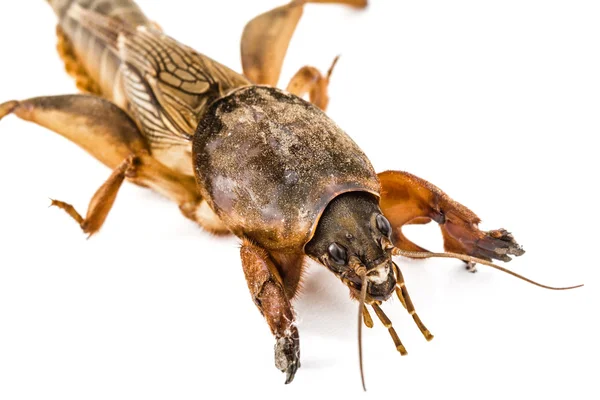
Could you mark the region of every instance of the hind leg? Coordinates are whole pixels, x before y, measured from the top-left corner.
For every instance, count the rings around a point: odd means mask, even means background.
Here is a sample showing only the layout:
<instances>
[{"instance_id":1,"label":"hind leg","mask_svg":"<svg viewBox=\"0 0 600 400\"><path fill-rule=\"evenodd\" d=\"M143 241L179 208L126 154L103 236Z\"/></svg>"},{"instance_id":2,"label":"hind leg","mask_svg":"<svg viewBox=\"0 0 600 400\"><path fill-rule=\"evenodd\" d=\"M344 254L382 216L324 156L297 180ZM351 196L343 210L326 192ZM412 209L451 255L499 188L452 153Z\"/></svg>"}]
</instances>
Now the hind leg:
<instances>
[{"instance_id":1,"label":"hind leg","mask_svg":"<svg viewBox=\"0 0 600 400\"><path fill-rule=\"evenodd\" d=\"M39 97L21 101L11 101L0 105L0 119L11 113L24 120L36 123L57 133L78 145L111 169L117 168L126 158L132 154L148 153L148 147L135 124L125 112L111 102L95 96L85 95L66 95L62 96Z\"/></svg>"},{"instance_id":2,"label":"hind leg","mask_svg":"<svg viewBox=\"0 0 600 400\"><path fill-rule=\"evenodd\" d=\"M305 3L335 3L348 5L363 9L367 4L367 0L294 0L287 4L264 13L251 20L244 29L241 41L241 52L244 75L256 84L264 84L272 86L277 86L282 66L291 39L302 15ZM309 81L315 78L315 71L306 70L313 67L305 67L298 72L302 75L308 74L308 79L302 77L298 78L303 81Z\"/></svg>"},{"instance_id":3,"label":"hind leg","mask_svg":"<svg viewBox=\"0 0 600 400\"><path fill-rule=\"evenodd\" d=\"M147 153L147 147L136 126L124 112L111 103L97 97L79 95L34 98L22 101L12 101L0 105L0 119L11 113L24 120L36 123L62 135L75 143L113 170L113 172L106 182L100 187L91 200L85 218L78 213L73 206L63 201L53 200L51 204L64 210L79 224L83 231L91 236L101 228L115 200L126 174L130 173L134 166L134 156Z\"/></svg>"},{"instance_id":4,"label":"hind leg","mask_svg":"<svg viewBox=\"0 0 600 400\"><path fill-rule=\"evenodd\" d=\"M136 125L126 113L110 102L95 96L81 95L68 95L34 98L22 101L11 101L0 105L0 119L11 113L24 120L34 122L59 134L75 143L114 171L107 181L97 190L90 203L85 218L71 205L65 202L53 200L54 205L66 211L81 227L84 232L92 235L101 228L115 200L124 179L153 189L176 202L184 214L202 225L208 219L212 224L206 229L219 233L225 233L225 228L219 225L217 221L210 221L211 214L206 210L197 214L196 209L202 210L203 201L197 191L194 178L176 173L151 157L145 140Z\"/></svg>"}]
</instances>

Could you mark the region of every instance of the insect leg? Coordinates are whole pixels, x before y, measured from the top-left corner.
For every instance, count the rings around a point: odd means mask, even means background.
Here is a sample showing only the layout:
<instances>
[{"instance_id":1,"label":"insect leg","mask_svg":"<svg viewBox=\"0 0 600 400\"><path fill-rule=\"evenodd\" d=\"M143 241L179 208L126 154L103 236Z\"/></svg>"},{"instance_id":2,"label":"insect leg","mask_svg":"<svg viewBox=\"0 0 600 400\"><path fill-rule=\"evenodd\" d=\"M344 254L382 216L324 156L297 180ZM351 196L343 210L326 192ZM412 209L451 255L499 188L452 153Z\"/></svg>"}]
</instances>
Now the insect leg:
<instances>
[{"instance_id":1,"label":"insect leg","mask_svg":"<svg viewBox=\"0 0 600 400\"><path fill-rule=\"evenodd\" d=\"M103 224L114 203L115 199L128 171L133 170L136 161L134 156L130 156L119 165L113 172L106 182L97 190L89 204L85 219L78 213L72 205L58 200L53 199L51 205L62 209L78 223L84 233L89 234L89 237L99 231Z\"/></svg>"},{"instance_id":2,"label":"insect leg","mask_svg":"<svg viewBox=\"0 0 600 400\"><path fill-rule=\"evenodd\" d=\"M380 205L383 212L390 222L393 228L392 240L396 246L404 250L422 252L426 250L407 239L402 232L402 226L412 223L426 223L428 218L436 221L440 226L444 240L444 247L446 251L474 256L485 260L498 259L504 261L511 261L511 255L519 256L525 253L522 247L517 243L512 235L503 229L488 231L481 231L478 227L480 220L478 216L466 207L455 201L437 187L428 182L409 173L397 171L386 171L378 175L382 187Z\"/></svg>"},{"instance_id":3,"label":"insect leg","mask_svg":"<svg viewBox=\"0 0 600 400\"><path fill-rule=\"evenodd\" d=\"M335 3L348 5L360 8L364 8L367 4L367 0L294 0L287 4L264 13L251 20L244 29L241 41L241 52L244 75L255 83L276 86L281 72L281 68L292 36L303 13L304 3Z\"/></svg>"},{"instance_id":4,"label":"insect leg","mask_svg":"<svg viewBox=\"0 0 600 400\"><path fill-rule=\"evenodd\" d=\"M397 285L400 290L400 293L397 292L398 296L405 307L411 316L421 332L426 339L428 341L432 340L434 336L430 332L424 325L416 312L405 284L403 276L400 269L394 262L393 264L397 277L398 285Z\"/></svg>"},{"instance_id":5,"label":"insect leg","mask_svg":"<svg viewBox=\"0 0 600 400\"><path fill-rule=\"evenodd\" d=\"M302 67L294 76L288 85L286 90L300 97L302 97L308 93L311 102L324 111L326 111L329 100L328 93L328 87L330 78L334 68L339 58L339 56L334 59L334 60L327 74L324 77L319 70L311 66Z\"/></svg>"},{"instance_id":6,"label":"insect leg","mask_svg":"<svg viewBox=\"0 0 600 400\"><path fill-rule=\"evenodd\" d=\"M119 189L125 177L134 166L134 155L146 152L146 143L133 122L126 113L113 104L98 97L81 95L69 95L65 96L40 97L22 101L12 101L0 105L0 119L12 113L24 120L36 123L58 133L77 144L113 170L113 175L100 187L92 199L86 217L82 217L70 204L54 200L52 204L63 209L80 224L83 231L91 235L98 231L104 222L113 204Z\"/></svg>"},{"instance_id":7,"label":"insect leg","mask_svg":"<svg viewBox=\"0 0 600 400\"><path fill-rule=\"evenodd\" d=\"M111 169L117 168L130 154L148 150L146 142L140 134L136 125L127 114L114 104L99 97L87 95L66 95L62 96L39 97L21 101L11 101L0 105L0 119L11 113L26 121L30 121L54 131L78 145Z\"/></svg>"},{"instance_id":8,"label":"insect leg","mask_svg":"<svg viewBox=\"0 0 600 400\"><path fill-rule=\"evenodd\" d=\"M84 231L91 235L100 229L109 212L124 178L142 186L149 187L170 198L182 207L191 204L201 204L201 198L197 191L196 184L193 177L187 177L172 171L150 156L146 142L135 124L127 114L111 102L95 96L85 95L67 95L35 98L22 101L12 101L0 104L0 119L12 113L24 120L33 122L54 131L78 145L104 164L113 170L113 175L100 187L92 199L85 219L68 203L54 200L53 205L60 207L78 222Z\"/></svg>"},{"instance_id":9,"label":"insect leg","mask_svg":"<svg viewBox=\"0 0 600 400\"><path fill-rule=\"evenodd\" d=\"M371 316L366 306L363 306L363 319L364 323L368 328L372 328L373 326L373 321Z\"/></svg>"},{"instance_id":10,"label":"insect leg","mask_svg":"<svg viewBox=\"0 0 600 400\"><path fill-rule=\"evenodd\" d=\"M388 330L397 349L401 355L407 355L407 352L405 348L395 330L392 325L391 321L379 306L375 302L371 306L382 323Z\"/></svg>"},{"instance_id":11,"label":"insect leg","mask_svg":"<svg viewBox=\"0 0 600 400\"><path fill-rule=\"evenodd\" d=\"M399 287L396 287L396 292L397 296L399 299L404 308L407 309L406 301L405 300L401 290Z\"/></svg>"},{"instance_id":12,"label":"insect leg","mask_svg":"<svg viewBox=\"0 0 600 400\"><path fill-rule=\"evenodd\" d=\"M276 340L275 349L275 364L277 368L286 374L286 384L292 381L296 372L300 365L299 336L295 321L294 313L276 265L267 252L249 241L245 240L240 251L242 263L245 275L252 298L261 313L265 318Z\"/></svg>"}]
</instances>

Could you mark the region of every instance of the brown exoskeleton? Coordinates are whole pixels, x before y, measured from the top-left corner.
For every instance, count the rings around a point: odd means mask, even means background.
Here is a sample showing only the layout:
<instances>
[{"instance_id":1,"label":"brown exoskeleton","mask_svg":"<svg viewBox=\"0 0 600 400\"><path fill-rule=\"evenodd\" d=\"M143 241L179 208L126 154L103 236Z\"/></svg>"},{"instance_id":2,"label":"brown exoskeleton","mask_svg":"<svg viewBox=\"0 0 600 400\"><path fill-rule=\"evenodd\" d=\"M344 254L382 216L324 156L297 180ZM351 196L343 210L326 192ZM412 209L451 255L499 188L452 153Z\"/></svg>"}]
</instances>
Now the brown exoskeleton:
<instances>
[{"instance_id":1,"label":"brown exoskeleton","mask_svg":"<svg viewBox=\"0 0 600 400\"><path fill-rule=\"evenodd\" d=\"M241 257L251 294L276 338L276 363L291 382L299 365L299 342L290 301L296 293L306 255L323 264L341 278L356 298L364 288L364 299L388 328L400 353L405 350L378 303L386 300L396 291L428 339L431 335L416 316L399 270L390 257L401 250L421 253L404 253L417 258L424 250L402 236L402 225L435 221L441 225L446 251L502 261L524 253L507 231L480 232L477 216L428 183L410 174L392 171L376 174L362 151L320 110L326 109L328 75L309 67L301 69L284 92L274 88L289 39L301 15L304 2L296 1L258 17L247 26L242 41L243 76L166 37L155 24L148 20L131 1L87 1L50 1L59 18L59 50L69 72L76 77L79 88L93 94L39 98L4 103L0 107L0 118L11 113L49 128L78 144L115 171L94 196L84 217L66 202L52 201L71 215L90 236L100 229L124 180L155 189L175 201L186 216L215 234L233 233L243 241ZM314 106L299 98L308 93ZM364 2L337 1L361 6ZM369 325L370 317L365 308L364 317Z\"/></svg>"}]
</instances>

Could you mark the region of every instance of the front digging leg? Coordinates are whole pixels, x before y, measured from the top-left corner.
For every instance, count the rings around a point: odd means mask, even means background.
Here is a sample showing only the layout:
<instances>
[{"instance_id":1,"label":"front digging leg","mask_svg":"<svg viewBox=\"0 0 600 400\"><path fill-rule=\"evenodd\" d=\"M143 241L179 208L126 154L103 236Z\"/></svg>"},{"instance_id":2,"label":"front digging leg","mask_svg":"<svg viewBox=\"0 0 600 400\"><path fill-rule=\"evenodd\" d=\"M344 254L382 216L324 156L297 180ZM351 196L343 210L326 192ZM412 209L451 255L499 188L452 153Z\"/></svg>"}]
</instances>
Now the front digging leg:
<instances>
[{"instance_id":1,"label":"front digging leg","mask_svg":"<svg viewBox=\"0 0 600 400\"><path fill-rule=\"evenodd\" d=\"M273 261L265 250L245 240L240 251L242 263L245 275L252 298L261 313L265 318L276 340L275 349L275 364L277 368L286 374L286 385L292 381L297 370L300 366L299 335L298 330L295 324L294 312L285 291L280 275Z\"/></svg>"},{"instance_id":2,"label":"front digging leg","mask_svg":"<svg viewBox=\"0 0 600 400\"><path fill-rule=\"evenodd\" d=\"M392 240L398 248L408 251L422 251L425 250L410 241L402 233L402 226L416 222L424 222L423 218L429 218L437 222L440 226L444 240L444 251L468 255L490 261L495 259L507 262L511 260L511 256L519 256L526 253L510 233L503 229L488 231L481 231L478 227L480 220L478 216L466 207L455 201L440 189L428 182L409 173L397 171L386 171L378 175L382 186L380 206L383 212L390 222L393 228ZM466 269L475 272L474 265L468 264Z\"/></svg>"}]
</instances>

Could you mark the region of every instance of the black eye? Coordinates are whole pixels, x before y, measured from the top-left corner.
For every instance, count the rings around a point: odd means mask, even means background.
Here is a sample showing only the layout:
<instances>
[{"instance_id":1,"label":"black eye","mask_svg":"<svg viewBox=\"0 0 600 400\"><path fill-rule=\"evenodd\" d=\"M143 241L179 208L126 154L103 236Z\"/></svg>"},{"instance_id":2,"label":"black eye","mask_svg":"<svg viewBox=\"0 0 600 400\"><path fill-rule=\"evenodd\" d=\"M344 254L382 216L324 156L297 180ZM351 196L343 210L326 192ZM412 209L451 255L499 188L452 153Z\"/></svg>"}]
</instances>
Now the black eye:
<instances>
[{"instance_id":1,"label":"black eye","mask_svg":"<svg viewBox=\"0 0 600 400\"><path fill-rule=\"evenodd\" d=\"M331 258L336 264L342 265L346 264L347 260L347 253L345 248L334 242L328 247L328 251Z\"/></svg>"},{"instance_id":2,"label":"black eye","mask_svg":"<svg viewBox=\"0 0 600 400\"><path fill-rule=\"evenodd\" d=\"M378 214L376 218L376 223L377 227L380 231L382 233L386 236L390 236L392 232L392 229L390 224L388 220L382 214Z\"/></svg>"}]
</instances>

